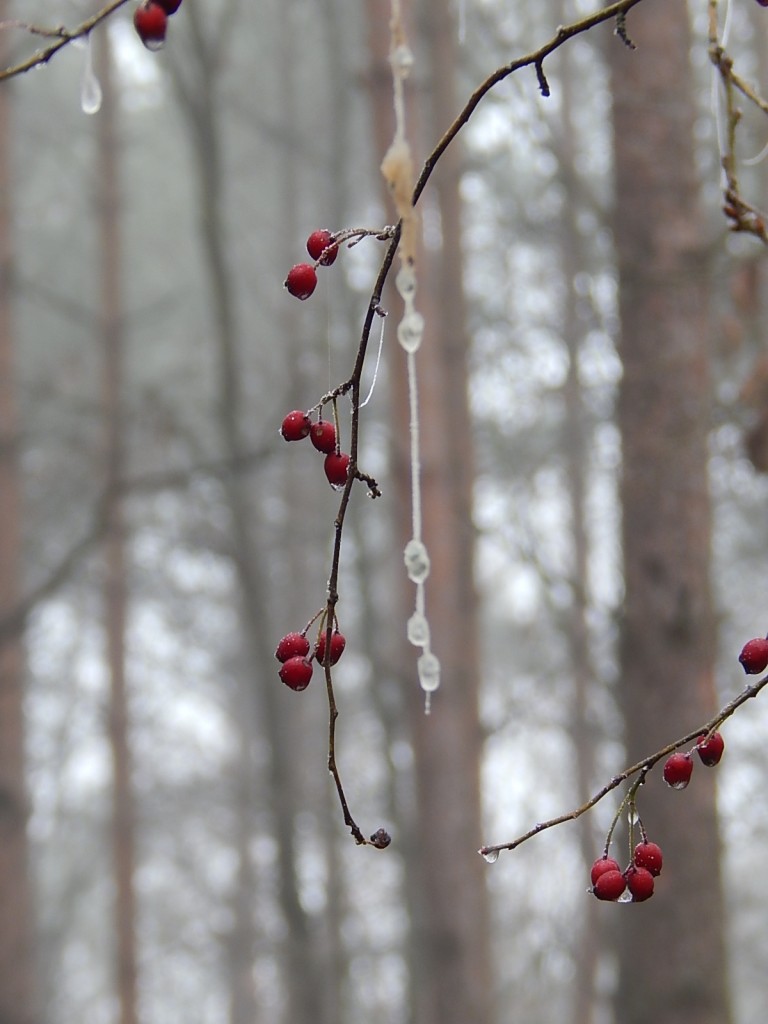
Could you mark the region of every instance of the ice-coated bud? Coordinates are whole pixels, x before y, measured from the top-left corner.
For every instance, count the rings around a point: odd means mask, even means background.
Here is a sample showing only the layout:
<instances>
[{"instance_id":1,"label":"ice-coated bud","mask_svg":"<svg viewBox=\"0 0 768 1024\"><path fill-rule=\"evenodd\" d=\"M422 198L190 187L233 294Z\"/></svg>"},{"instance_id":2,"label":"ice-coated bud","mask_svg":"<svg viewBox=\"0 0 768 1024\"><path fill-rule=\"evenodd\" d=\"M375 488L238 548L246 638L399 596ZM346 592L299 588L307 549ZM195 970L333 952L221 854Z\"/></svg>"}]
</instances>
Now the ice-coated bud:
<instances>
[{"instance_id":1,"label":"ice-coated bud","mask_svg":"<svg viewBox=\"0 0 768 1024\"><path fill-rule=\"evenodd\" d=\"M404 559L408 577L415 583L419 583L426 580L430 571L430 559L425 545L419 540L411 539L407 544L404 550Z\"/></svg>"}]
</instances>

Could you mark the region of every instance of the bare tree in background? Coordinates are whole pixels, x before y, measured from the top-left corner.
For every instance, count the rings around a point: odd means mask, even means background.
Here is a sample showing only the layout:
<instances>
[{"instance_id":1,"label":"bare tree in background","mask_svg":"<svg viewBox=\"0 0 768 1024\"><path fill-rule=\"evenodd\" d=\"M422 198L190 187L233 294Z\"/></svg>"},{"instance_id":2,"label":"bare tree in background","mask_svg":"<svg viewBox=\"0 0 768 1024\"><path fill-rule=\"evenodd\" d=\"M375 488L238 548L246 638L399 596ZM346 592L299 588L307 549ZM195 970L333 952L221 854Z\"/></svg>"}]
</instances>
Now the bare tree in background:
<instances>
[{"instance_id":1,"label":"bare tree in background","mask_svg":"<svg viewBox=\"0 0 768 1024\"><path fill-rule=\"evenodd\" d=\"M0 644L0 1021L4 1024L32 1024L34 1018L35 979L34 975L32 905L28 872L27 801L24 748L24 687L25 659L21 631L4 638ZM17 608L21 589L21 481L19 467L19 421L17 409L12 296L14 260L13 249L11 113L12 91L7 88L0 89L0 619ZM6 34L0 32L0 65L6 63ZM7 16L9 4L0 1L0 22Z\"/></svg>"},{"instance_id":2,"label":"bare tree in background","mask_svg":"<svg viewBox=\"0 0 768 1024\"><path fill-rule=\"evenodd\" d=\"M710 421L710 327L706 236L699 205L692 128L696 115L687 63L691 42L686 4L648 4L634 11L630 28L637 52L613 43L611 54L616 187L614 229L620 288L622 378L618 414L623 446L622 504L625 583L620 681L629 762L707 719L715 709L714 679L715 627L710 589L710 503L708 487L707 444ZM615 1018L625 1024L678 1024L695 1019L702 1024L725 1024L730 1019L726 981L718 829L713 776L700 766L685 793L672 792L653 777L639 794L638 807L651 837L665 848L664 872L652 903L640 905L622 917L620 979Z\"/></svg>"}]
</instances>

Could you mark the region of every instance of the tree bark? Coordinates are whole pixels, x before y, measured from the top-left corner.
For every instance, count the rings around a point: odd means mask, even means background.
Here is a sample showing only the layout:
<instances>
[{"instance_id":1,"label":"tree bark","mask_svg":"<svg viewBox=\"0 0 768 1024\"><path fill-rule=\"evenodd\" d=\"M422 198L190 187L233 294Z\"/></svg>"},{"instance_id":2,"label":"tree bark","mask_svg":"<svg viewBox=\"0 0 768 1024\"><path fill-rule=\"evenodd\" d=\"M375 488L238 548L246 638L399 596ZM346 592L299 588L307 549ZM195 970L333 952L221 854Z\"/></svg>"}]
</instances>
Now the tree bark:
<instances>
[{"instance_id":1,"label":"tree bark","mask_svg":"<svg viewBox=\"0 0 768 1024\"><path fill-rule=\"evenodd\" d=\"M416 648L405 649L403 675L409 694L411 731L414 751L419 833L409 870L416 872L418 901L411 909L418 957L412 965L418 1002L412 1013L421 1024L486 1024L491 1020L493 1000L488 907L483 863L476 852L482 832L479 770L482 745L478 711L479 667L472 511L474 460L467 390L468 343L463 282L463 251L459 186L462 146L453 144L432 180L430 199L436 198L442 233L442 248L420 260L417 305L428 325L417 360L421 417L423 534L432 560L425 598L434 649L442 663L442 685L433 696L431 716L425 716L423 697L415 677ZM420 110L411 103L409 129L412 145L426 125L439 133L455 115L456 27L449 3L435 0L424 7L421 37L429 85ZM371 58L370 76L376 151L383 155L392 139L392 84L387 65L389 2L370 0L367 11ZM393 360L394 417L393 468L401 545L411 536L409 443L405 360L398 351ZM413 604L413 587L405 582L403 592L403 626Z\"/></svg>"},{"instance_id":2,"label":"tree bark","mask_svg":"<svg viewBox=\"0 0 768 1024\"><path fill-rule=\"evenodd\" d=\"M0 642L0 1024L30 1024L34 1019L33 1003L35 986L32 940L33 931L27 824L29 810L26 790L24 743L24 680L25 662L21 626ZM18 460L19 420L15 388L14 327L12 312L13 259L12 177L11 170L11 87L0 88L0 620L16 610L20 598L21 518L21 481ZM4 54L8 33L0 33L0 67L7 63ZM7 4L0 0L0 22L7 16Z\"/></svg>"},{"instance_id":3,"label":"tree bark","mask_svg":"<svg viewBox=\"0 0 768 1024\"><path fill-rule=\"evenodd\" d=\"M124 449L122 401L123 379L123 309L121 283L121 228L120 217L119 146L117 128L117 102L114 88L109 33L103 30L93 41L96 50L94 66L103 91L101 111L97 114L99 259L101 267L100 340L103 347L103 370L102 393L105 442L106 515L104 609L109 682L109 732L113 769L112 848L115 892L116 980L121 1024L138 1024L137 983L135 865L135 801L133 789L129 706L126 675L127 590L126 567L126 530L120 484L123 477Z\"/></svg>"},{"instance_id":4,"label":"tree bark","mask_svg":"<svg viewBox=\"0 0 768 1024\"><path fill-rule=\"evenodd\" d=\"M617 411L623 446L622 504L625 586L620 672L627 752L630 763L710 716L715 704L713 673L715 625L710 588L710 506L707 469L707 441L710 422L710 340L706 239L698 201L692 129L696 116L688 60L691 41L686 4L650 3L633 11L628 28L638 50L632 51L612 40L610 55L614 102L615 194L614 229L620 286L622 378ZM639 809L651 837L665 848L665 864L652 902L632 907L622 919L617 1017L624 1024L681 1024L694 1019L701 1024L725 1024L730 1018L725 966L718 832L713 773L697 764L690 787L683 794L664 788L657 770L640 793Z\"/></svg>"}]
</instances>

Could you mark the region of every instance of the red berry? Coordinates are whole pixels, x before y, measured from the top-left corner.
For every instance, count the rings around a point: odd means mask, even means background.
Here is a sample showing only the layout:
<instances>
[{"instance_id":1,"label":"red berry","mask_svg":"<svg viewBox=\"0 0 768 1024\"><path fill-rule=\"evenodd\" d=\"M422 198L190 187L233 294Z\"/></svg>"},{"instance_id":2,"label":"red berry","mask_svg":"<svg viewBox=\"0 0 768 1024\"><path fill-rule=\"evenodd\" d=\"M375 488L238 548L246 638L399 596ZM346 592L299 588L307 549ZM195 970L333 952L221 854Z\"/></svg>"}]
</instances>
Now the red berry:
<instances>
[{"instance_id":1,"label":"red berry","mask_svg":"<svg viewBox=\"0 0 768 1024\"><path fill-rule=\"evenodd\" d=\"M682 789L686 788L690 780L693 768L693 763L690 754L678 752L671 755L664 764L663 773L664 780L672 789Z\"/></svg>"},{"instance_id":2,"label":"red berry","mask_svg":"<svg viewBox=\"0 0 768 1024\"><path fill-rule=\"evenodd\" d=\"M333 243L334 241L332 233L326 229L321 229L313 232L307 240L306 245L307 250L312 259L317 261L324 266L328 266L332 265L338 254L338 245Z\"/></svg>"},{"instance_id":3,"label":"red berry","mask_svg":"<svg viewBox=\"0 0 768 1024\"><path fill-rule=\"evenodd\" d=\"M335 487L343 487L347 481L350 456L344 453L332 453L327 455L324 461L324 468L326 476L330 484Z\"/></svg>"},{"instance_id":4,"label":"red berry","mask_svg":"<svg viewBox=\"0 0 768 1024\"><path fill-rule=\"evenodd\" d=\"M661 849L657 844L650 842L641 842L635 848L633 858L633 862L636 867L646 869L652 876L657 876L661 873L663 862L663 858Z\"/></svg>"},{"instance_id":5,"label":"red berry","mask_svg":"<svg viewBox=\"0 0 768 1024\"><path fill-rule=\"evenodd\" d=\"M293 632L284 636L279 642L275 652L275 656L279 661L284 662L295 657L304 657L309 654L310 646L309 642L304 634Z\"/></svg>"},{"instance_id":6,"label":"red berry","mask_svg":"<svg viewBox=\"0 0 768 1024\"><path fill-rule=\"evenodd\" d=\"M334 452L336 445L336 431L333 423L321 420L312 426L310 430L310 440L314 447L319 451L326 454L330 454Z\"/></svg>"},{"instance_id":7,"label":"red berry","mask_svg":"<svg viewBox=\"0 0 768 1024\"><path fill-rule=\"evenodd\" d=\"M623 874L618 870L608 870L599 876L593 886L593 893L599 900L614 901L618 899L626 889L626 880Z\"/></svg>"},{"instance_id":8,"label":"red berry","mask_svg":"<svg viewBox=\"0 0 768 1024\"><path fill-rule=\"evenodd\" d=\"M302 691L308 686L312 676L313 670L313 666L311 662L300 656L294 656L285 661L279 672L280 678L287 686L296 691Z\"/></svg>"},{"instance_id":9,"label":"red berry","mask_svg":"<svg viewBox=\"0 0 768 1024\"><path fill-rule=\"evenodd\" d=\"M598 878L603 874L609 871L619 871L620 869L618 862L612 858L605 856L598 859L593 863L590 876L592 885L594 886Z\"/></svg>"},{"instance_id":10,"label":"red berry","mask_svg":"<svg viewBox=\"0 0 768 1024\"><path fill-rule=\"evenodd\" d=\"M288 274L284 284L290 294L299 299L304 300L310 297L316 288L317 282L317 276L315 270L310 264L305 263L301 263L292 267Z\"/></svg>"},{"instance_id":11,"label":"red berry","mask_svg":"<svg viewBox=\"0 0 768 1024\"><path fill-rule=\"evenodd\" d=\"M764 638L754 638L745 644L739 656L739 660L746 674L757 674L763 671L768 665L768 639Z\"/></svg>"},{"instance_id":12,"label":"red berry","mask_svg":"<svg viewBox=\"0 0 768 1024\"><path fill-rule=\"evenodd\" d=\"M312 425L310 418L306 413L300 410L294 410L288 414L283 420L281 427L281 434L286 441L294 441L302 439L309 435Z\"/></svg>"},{"instance_id":13,"label":"red berry","mask_svg":"<svg viewBox=\"0 0 768 1024\"><path fill-rule=\"evenodd\" d=\"M654 889L654 875L648 870L641 867L633 867L628 870L626 878L627 886L633 898L633 902L642 902L648 899L653 895Z\"/></svg>"},{"instance_id":14,"label":"red berry","mask_svg":"<svg viewBox=\"0 0 768 1024\"><path fill-rule=\"evenodd\" d=\"M764 7L768 7L768 0L757 0L757 1L759 5Z\"/></svg>"},{"instance_id":15,"label":"red berry","mask_svg":"<svg viewBox=\"0 0 768 1024\"><path fill-rule=\"evenodd\" d=\"M144 46L151 50L159 50L165 42L168 15L162 5L154 0L144 0L134 12L134 23L135 29Z\"/></svg>"},{"instance_id":16,"label":"red berry","mask_svg":"<svg viewBox=\"0 0 768 1024\"><path fill-rule=\"evenodd\" d=\"M718 764L722 757L724 750L724 740L719 732L715 732L707 739L702 736L697 743L696 750L702 763L707 766L714 766Z\"/></svg>"},{"instance_id":17,"label":"red berry","mask_svg":"<svg viewBox=\"0 0 768 1024\"><path fill-rule=\"evenodd\" d=\"M343 653L346 643L345 636L336 630L332 633L330 647L330 664L333 665L337 663ZM325 630L319 637L315 649L315 655L319 664L323 664L325 659L325 647L326 639Z\"/></svg>"},{"instance_id":18,"label":"red berry","mask_svg":"<svg viewBox=\"0 0 768 1024\"><path fill-rule=\"evenodd\" d=\"M168 16L173 15L177 11L181 4L182 0L154 0L154 2L160 5Z\"/></svg>"}]
</instances>

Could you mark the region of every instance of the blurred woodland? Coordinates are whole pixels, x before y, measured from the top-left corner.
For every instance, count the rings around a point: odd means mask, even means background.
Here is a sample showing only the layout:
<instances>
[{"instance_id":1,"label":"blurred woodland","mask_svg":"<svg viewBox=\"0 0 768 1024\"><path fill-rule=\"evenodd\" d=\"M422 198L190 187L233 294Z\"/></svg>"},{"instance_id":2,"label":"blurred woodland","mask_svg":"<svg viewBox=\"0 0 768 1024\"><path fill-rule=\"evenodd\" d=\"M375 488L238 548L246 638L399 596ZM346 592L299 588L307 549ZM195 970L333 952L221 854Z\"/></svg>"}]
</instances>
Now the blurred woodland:
<instances>
[{"instance_id":1,"label":"blurred woodland","mask_svg":"<svg viewBox=\"0 0 768 1024\"><path fill-rule=\"evenodd\" d=\"M723 215L723 153L734 158L743 192L759 207L768 187L766 113L740 96L738 129L709 50L713 16L737 70L758 94L768 95L768 11L753 0L636 0L621 21L598 24L496 85L441 157L421 197L417 305L427 324L418 356L423 532L432 560L425 605L443 677L427 716L405 627L415 602L401 552L411 533L409 387L396 329L403 302L388 282L363 368L358 463L382 488L374 501L355 480L344 525L336 612L348 645L332 676L339 713L334 748L351 814L366 838L382 827L393 837L387 850L354 841L328 770L329 709L322 667L302 694L280 683L275 645L325 606L339 500L309 442L285 444L279 430L287 411L311 408L350 375L387 241L372 235L397 221L378 168L394 132L389 0L183 0L160 53L146 50L134 32L132 0L41 67L0 82L0 1024L764 1024L768 993L768 896L760 882L768 848L766 695L725 721L726 758L675 793L653 769L636 796L645 829L666 855L653 899L640 906L598 902L588 879L624 790L488 863L477 852L579 806L624 768L702 725L744 688L740 645L768 630L768 277L762 241ZM414 62L406 87L406 126L418 170L481 81L601 7L597 0L402 0ZM10 22L74 26L103 7L95 0L0 0L0 68L44 45ZM282 285L315 228L372 230L324 269L312 298L298 303ZM628 832L623 818L610 852L626 864ZM350 440L349 399L339 399L342 441Z\"/></svg>"}]
</instances>

